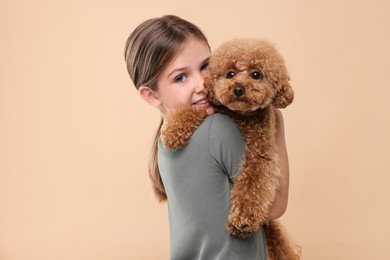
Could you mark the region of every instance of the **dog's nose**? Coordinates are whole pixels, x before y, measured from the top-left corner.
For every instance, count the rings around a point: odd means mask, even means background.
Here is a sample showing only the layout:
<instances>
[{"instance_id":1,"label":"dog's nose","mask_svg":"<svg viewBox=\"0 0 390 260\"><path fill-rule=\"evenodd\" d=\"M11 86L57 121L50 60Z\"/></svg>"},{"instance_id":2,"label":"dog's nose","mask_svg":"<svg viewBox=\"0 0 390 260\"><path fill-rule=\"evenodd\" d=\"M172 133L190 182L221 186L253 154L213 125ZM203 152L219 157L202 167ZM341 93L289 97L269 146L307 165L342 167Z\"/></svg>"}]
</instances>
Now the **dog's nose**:
<instances>
[{"instance_id":1,"label":"dog's nose","mask_svg":"<svg viewBox=\"0 0 390 260\"><path fill-rule=\"evenodd\" d=\"M241 87L242 86L238 86L234 88L233 92L235 96L239 97L243 95L245 91L245 88Z\"/></svg>"}]
</instances>

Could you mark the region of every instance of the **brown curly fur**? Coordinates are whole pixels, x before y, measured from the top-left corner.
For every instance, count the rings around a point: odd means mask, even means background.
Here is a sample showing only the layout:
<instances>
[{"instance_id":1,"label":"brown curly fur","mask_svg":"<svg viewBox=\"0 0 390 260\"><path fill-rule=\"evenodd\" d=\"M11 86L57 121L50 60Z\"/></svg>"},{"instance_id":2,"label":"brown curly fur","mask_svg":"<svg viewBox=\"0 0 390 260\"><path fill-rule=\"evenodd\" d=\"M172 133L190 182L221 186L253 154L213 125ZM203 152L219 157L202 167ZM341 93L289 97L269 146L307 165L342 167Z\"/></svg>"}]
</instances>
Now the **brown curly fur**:
<instances>
[{"instance_id":1,"label":"brown curly fur","mask_svg":"<svg viewBox=\"0 0 390 260\"><path fill-rule=\"evenodd\" d=\"M281 229L278 221L274 220L267 222L269 208L273 201L279 185L279 179L281 174L278 164L279 160L275 135L276 131L275 108L283 108L287 106L293 101L294 93L289 83L290 79L282 57L268 41L256 39L236 39L222 44L213 54L210 59L208 72L205 78L205 89L206 95L220 113L226 114L236 122L244 138L246 145L246 150L239 176L235 180L231 193L230 210L227 223L225 227L230 234L243 238L248 237L263 224L266 233L268 249L270 258L276 260L286 259L291 260L300 259L300 253L295 251L288 241ZM183 108L170 112L165 120L165 124L162 130L162 140L168 148L178 149L187 144L192 134L201 123L207 115L205 111L201 111L190 108Z\"/></svg>"}]
</instances>

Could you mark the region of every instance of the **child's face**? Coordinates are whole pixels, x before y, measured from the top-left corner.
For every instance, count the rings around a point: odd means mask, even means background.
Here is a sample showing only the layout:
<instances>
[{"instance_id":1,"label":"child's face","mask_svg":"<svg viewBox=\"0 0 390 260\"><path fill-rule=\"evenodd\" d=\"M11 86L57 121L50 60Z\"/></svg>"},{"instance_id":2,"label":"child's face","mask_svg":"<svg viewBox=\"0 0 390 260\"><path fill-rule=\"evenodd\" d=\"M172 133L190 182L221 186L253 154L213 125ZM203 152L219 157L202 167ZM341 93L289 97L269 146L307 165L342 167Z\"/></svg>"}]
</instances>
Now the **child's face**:
<instances>
[{"instance_id":1,"label":"child's face","mask_svg":"<svg viewBox=\"0 0 390 260\"><path fill-rule=\"evenodd\" d=\"M207 69L208 65L208 61L211 53L208 46L204 42L194 39L189 39L181 48L173 59L160 75L157 81L157 89L155 93L160 102L159 108L164 116L169 109L182 107L185 106L194 106L200 108L206 108L208 105L204 92L204 88L203 84L204 80L204 73Z\"/></svg>"}]
</instances>

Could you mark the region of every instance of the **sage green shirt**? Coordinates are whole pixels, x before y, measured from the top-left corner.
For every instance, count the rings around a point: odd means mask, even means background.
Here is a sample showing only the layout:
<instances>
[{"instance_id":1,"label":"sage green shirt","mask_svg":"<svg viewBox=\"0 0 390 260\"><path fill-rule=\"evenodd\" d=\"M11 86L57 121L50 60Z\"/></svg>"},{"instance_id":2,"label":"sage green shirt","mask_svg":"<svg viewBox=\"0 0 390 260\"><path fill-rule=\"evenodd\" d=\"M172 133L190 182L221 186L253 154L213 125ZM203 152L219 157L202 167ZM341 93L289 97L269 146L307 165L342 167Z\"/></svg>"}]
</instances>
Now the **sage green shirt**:
<instances>
[{"instance_id":1,"label":"sage green shirt","mask_svg":"<svg viewBox=\"0 0 390 260\"><path fill-rule=\"evenodd\" d=\"M206 118L193 135L189 144L182 149L176 150L169 150L164 147L160 138L158 146L158 161L161 177L167 194L170 228L170 250L171 260L228 260L232 259L253 260L267 260L265 237L261 228L249 238L241 239L228 234L224 227L227 221L232 183L239 172L240 165L245 149L245 143L236 125L229 117L219 114L215 114Z\"/></svg>"}]
</instances>

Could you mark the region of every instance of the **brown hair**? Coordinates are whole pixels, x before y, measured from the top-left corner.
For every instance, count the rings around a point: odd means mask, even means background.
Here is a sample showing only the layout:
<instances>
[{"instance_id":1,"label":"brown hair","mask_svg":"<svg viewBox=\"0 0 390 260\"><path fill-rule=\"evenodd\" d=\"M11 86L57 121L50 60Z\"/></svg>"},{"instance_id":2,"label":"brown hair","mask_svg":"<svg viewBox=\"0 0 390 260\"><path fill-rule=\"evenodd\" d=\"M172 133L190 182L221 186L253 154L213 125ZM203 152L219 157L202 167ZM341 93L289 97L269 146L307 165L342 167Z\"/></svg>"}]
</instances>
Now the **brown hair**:
<instances>
[{"instance_id":1,"label":"brown hair","mask_svg":"<svg viewBox=\"0 0 390 260\"><path fill-rule=\"evenodd\" d=\"M124 53L128 72L137 90L142 86L146 86L153 90L158 90L157 81L160 74L174 57L179 49L188 38L194 38L203 41L208 45L208 41L202 31L195 25L185 20L173 15L166 15L159 18L155 18L147 20L142 23L131 33L126 42ZM158 127L153 141L153 145L149 162L149 174L155 194L160 202L167 199L164 186L162 182L159 170L157 156L158 141L163 120Z\"/></svg>"}]
</instances>

